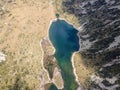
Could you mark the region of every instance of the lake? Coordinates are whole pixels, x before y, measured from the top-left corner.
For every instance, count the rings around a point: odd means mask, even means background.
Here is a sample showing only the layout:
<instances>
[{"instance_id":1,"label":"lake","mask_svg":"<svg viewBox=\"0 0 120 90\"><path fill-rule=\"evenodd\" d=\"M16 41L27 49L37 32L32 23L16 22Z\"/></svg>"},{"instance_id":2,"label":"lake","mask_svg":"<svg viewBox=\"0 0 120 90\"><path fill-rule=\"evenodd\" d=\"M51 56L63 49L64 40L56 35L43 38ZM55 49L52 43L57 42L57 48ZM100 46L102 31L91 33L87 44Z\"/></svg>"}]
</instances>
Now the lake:
<instances>
[{"instance_id":1,"label":"lake","mask_svg":"<svg viewBox=\"0 0 120 90\"><path fill-rule=\"evenodd\" d=\"M73 72L73 68L71 60L72 56L73 53L79 50L79 37L77 36L78 30L73 27L74 26L70 24L65 21L66 20L57 19L57 20L52 22L49 29L49 38L51 42L55 49L55 53L54 55L57 61L57 63L61 70L62 77L64 81L64 89L62 90L77 90L78 86L78 84L75 79L75 76Z\"/></svg>"}]
</instances>

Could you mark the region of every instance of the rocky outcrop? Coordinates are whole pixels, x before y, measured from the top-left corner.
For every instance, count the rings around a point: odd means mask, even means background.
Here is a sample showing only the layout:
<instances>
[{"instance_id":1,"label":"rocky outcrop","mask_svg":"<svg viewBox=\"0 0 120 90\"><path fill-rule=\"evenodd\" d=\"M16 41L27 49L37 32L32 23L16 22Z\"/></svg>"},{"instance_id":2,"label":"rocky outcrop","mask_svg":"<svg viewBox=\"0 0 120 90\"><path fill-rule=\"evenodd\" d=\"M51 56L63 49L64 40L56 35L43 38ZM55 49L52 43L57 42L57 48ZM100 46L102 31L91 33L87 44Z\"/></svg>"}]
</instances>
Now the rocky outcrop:
<instances>
[{"instance_id":1,"label":"rocky outcrop","mask_svg":"<svg viewBox=\"0 0 120 90\"><path fill-rule=\"evenodd\" d=\"M82 56L86 66L93 67L96 69L96 75L94 78L96 77L97 79L96 80L90 79L90 85L88 88L91 90L95 89L100 90L100 89L104 90L119 90L120 84L120 79L119 81L120 76L120 72L119 68L120 62L120 1L118 0L63 0L63 4L62 2L63 7L62 8L64 12L69 12L70 14L74 14L78 19L81 25L80 28L81 29L79 34L81 39L81 49L80 53ZM116 78L117 78L115 82L113 83L110 82L113 81L114 76ZM109 85L105 84L108 83L109 83Z\"/></svg>"}]
</instances>

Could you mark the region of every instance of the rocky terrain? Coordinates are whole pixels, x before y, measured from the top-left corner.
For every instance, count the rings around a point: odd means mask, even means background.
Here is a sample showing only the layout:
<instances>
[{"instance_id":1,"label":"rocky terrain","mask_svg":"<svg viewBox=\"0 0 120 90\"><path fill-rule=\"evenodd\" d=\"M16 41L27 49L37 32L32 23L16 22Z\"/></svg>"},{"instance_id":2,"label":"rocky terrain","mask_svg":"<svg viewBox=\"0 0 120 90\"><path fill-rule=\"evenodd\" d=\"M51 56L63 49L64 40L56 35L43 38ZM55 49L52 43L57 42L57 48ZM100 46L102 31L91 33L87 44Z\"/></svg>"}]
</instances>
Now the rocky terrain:
<instances>
[{"instance_id":1,"label":"rocky terrain","mask_svg":"<svg viewBox=\"0 0 120 90\"><path fill-rule=\"evenodd\" d=\"M79 55L82 56L82 62L83 62L85 67L88 68L94 68L93 72L89 73L88 72L89 75L85 77L85 81L83 83L82 81L80 82L84 87L88 86L87 87L86 89L93 90L120 90L120 1L118 0L63 0L62 4L62 8L63 12L66 12L70 14L74 14L76 18L77 17L80 24L79 28L80 32L79 34L81 41L81 47ZM76 69L77 73L81 72L80 69ZM78 73L79 82L81 77L80 78ZM90 72L92 70L88 69L89 71ZM80 65L77 67L80 67L81 63ZM87 81L87 85L86 83Z\"/></svg>"},{"instance_id":2,"label":"rocky terrain","mask_svg":"<svg viewBox=\"0 0 120 90\"><path fill-rule=\"evenodd\" d=\"M49 53L51 55L53 51L46 51L46 55L48 55L48 59L46 57L43 57L43 53L45 53L40 45L40 41L44 39L47 35L49 25L51 20L55 18L55 13L59 13L61 17L65 18L67 20L71 23L78 27L80 32L79 34L81 41L81 47L80 52L76 53L74 57L74 65L77 77L78 80L83 87L88 90L120 90L120 0L0 0L0 90L43 90L47 88L51 85L55 85L61 89L63 82L60 77L61 77L58 69L54 63L53 65L54 59L52 62L52 66L54 67L48 68L51 62L46 62L49 58ZM50 74L49 75L53 80L49 80L48 73L43 69L45 68ZM42 45L46 48L45 44ZM44 62L42 62L43 58L44 58ZM44 64L44 68L43 67L42 63ZM51 45L47 43L48 46Z\"/></svg>"}]
</instances>

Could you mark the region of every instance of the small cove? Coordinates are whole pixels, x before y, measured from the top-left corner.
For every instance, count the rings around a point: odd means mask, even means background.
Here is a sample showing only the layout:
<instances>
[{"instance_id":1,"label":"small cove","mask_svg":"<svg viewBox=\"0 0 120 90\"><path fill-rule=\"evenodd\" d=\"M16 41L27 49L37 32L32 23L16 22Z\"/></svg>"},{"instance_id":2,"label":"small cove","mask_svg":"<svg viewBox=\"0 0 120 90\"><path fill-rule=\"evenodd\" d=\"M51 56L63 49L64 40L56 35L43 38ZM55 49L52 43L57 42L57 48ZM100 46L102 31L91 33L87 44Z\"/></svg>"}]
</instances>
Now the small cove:
<instances>
[{"instance_id":1,"label":"small cove","mask_svg":"<svg viewBox=\"0 0 120 90\"><path fill-rule=\"evenodd\" d=\"M54 55L57 61L57 63L61 70L62 77L64 81L64 90L77 90L78 86L79 86L75 79L75 76L73 72L73 68L71 60L72 54L77 51L78 51L80 46L79 45L79 37L77 36L78 30L74 28L71 24L67 23L65 20L57 19L57 20L52 22L49 29L49 38L51 42L55 49L55 53Z\"/></svg>"}]
</instances>

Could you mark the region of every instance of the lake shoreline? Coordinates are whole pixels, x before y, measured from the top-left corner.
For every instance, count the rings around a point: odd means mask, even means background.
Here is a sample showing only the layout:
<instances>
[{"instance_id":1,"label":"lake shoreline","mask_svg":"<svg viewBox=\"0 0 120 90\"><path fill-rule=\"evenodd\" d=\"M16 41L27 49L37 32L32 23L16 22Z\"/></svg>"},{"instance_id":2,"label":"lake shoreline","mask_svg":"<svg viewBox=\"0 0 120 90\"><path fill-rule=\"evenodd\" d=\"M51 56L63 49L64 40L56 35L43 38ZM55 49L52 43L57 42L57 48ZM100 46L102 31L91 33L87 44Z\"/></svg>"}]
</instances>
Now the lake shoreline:
<instances>
[{"instance_id":1,"label":"lake shoreline","mask_svg":"<svg viewBox=\"0 0 120 90\"><path fill-rule=\"evenodd\" d=\"M74 64L74 55L80 51L80 46L81 48L80 43L80 38L78 34L79 34L79 30L71 23L69 23L66 19L62 18L59 18L60 20L64 20L65 21L69 24L73 26L78 32L77 35L79 39L79 50L73 53L71 57L71 60L70 60L72 64L73 72L73 73L75 77L75 81L78 83L79 87L77 88L81 87L80 83L79 82L78 77L76 73L76 70ZM54 19L49 21L51 22L50 23L48 29L48 30L47 34L48 32L47 36L50 43L54 50L53 51L55 54L55 49L49 38L49 30L52 23L58 20L58 18ZM80 89L80 90L81 90L82 89ZM79 89L78 89L78 90L79 90Z\"/></svg>"},{"instance_id":2,"label":"lake shoreline","mask_svg":"<svg viewBox=\"0 0 120 90\"><path fill-rule=\"evenodd\" d=\"M42 57L41 64L42 62L43 72L44 70L47 75L48 79L49 80L44 81L46 80L41 79L42 83L43 82L45 83L41 85L41 87L45 86L49 84L55 84L58 88L59 89L63 89L64 82L63 81L60 70L56 64L57 64L56 61L55 57L52 58L54 59L48 59L47 61L46 57L51 56L55 55L54 54L53 52L49 52L50 54L47 53L47 55L45 51L46 51L48 50L44 47L50 47L48 46L52 47L53 50L52 44L51 46L49 39L48 41L48 37L46 37L40 41L40 45L43 55L42 53ZM49 62L53 62L53 63L55 66L52 73L50 72L49 71L46 67L46 65L49 69L50 67L48 66L50 65L46 63L51 63ZM56 77L55 79L56 75L60 78L60 82L61 81L59 85L58 84L56 81ZM44 77L41 72L41 75L44 79ZM50 77L52 74L53 77L52 78ZM58 74L55 73L56 71L57 73ZM47 45L46 43L47 41ZM42 90L44 90L43 88Z\"/></svg>"}]
</instances>

